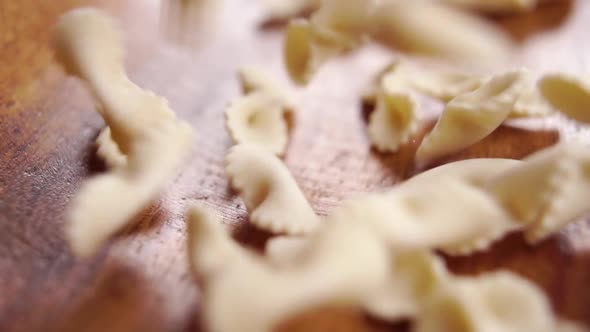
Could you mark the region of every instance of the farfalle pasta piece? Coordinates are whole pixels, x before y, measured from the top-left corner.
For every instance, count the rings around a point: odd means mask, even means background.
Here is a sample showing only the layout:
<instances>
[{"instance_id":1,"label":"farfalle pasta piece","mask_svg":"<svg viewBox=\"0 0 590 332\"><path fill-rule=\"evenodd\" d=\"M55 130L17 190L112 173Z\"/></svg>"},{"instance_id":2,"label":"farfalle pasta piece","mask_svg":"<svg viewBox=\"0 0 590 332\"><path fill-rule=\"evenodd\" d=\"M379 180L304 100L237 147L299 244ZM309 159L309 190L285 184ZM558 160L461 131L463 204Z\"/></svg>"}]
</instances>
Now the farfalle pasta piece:
<instances>
[{"instance_id":1,"label":"farfalle pasta piece","mask_svg":"<svg viewBox=\"0 0 590 332\"><path fill-rule=\"evenodd\" d=\"M352 225L336 224L327 231L321 230L310 238L310 249L307 256L298 261L278 268L259 257L247 255L224 266L220 273L203 273L200 268L210 268L210 265L202 263L192 264L194 273L204 277L203 310L205 325L209 331L218 332L251 331L263 332L270 331L280 322L297 314L321 305L338 304L354 305L364 303L367 294L373 294L379 286L384 284L388 265L388 253L382 244L376 240L373 234L362 227ZM206 255L210 250L220 254L222 247L218 240L209 240L205 233L197 231L197 235L189 236L189 248L194 249L194 255ZM204 228L198 224L206 223L205 229L219 227L218 223L207 221L202 212L189 213L189 229L198 230ZM228 255L217 255L204 262L214 262L223 261ZM252 301L252 290L256 290L256 301ZM219 234L221 230L211 230L208 234ZM232 241L226 235L222 241ZM226 243L223 247L234 246Z\"/></svg>"},{"instance_id":2,"label":"farfalle pasta piece","mask_svg":"<svg viewBox=\"0 0 590 332\"><path fill-rule=\"evenodd\" d=\"M278 265L282 265L291 264L304 254L305 250L309 247L310 237L305 237L278 236L268 240L265 249L265 253L271 263Z\"/></svg>"},{"instance_id":3,"label":"farfalle pasta piece","mask_svg":"<svg viewBox=\"0 0 590 332\"><path fill-rule=\"evenodd\" d=\"M106 164L110 168L121 168L126 166L127 162L127 158L120 150L116 143L112 140L109 127L105 127L100 133L96 140L97 148L97 154Z\"/></svg>"},{"instance_id":4,"label":"farfalle pasta piece","mask_svg":"<svg viewBox=\"0 0 590 332\"><path fill-rule=\"evenodd\" d=\"M526 87L525 86L513 107L510 117L539 117L548 116L554 113L554 109L545 99L531 77Z\"/></svg>"},{"instance_id":5,"label":"farfalle pasta piece","mask_svg":"<svg viewBox=\"0 0 590 332\"><path fill-rule=\"evenodd\" d=\"M254 254L240 247L221 226L221 218L213 211L203 205L195 204L188 209L186 217L187 222L189 266L195 271L198 271L199 275L205 279L218 277L223 275L226 271L231 269L233 265L246 260L253 261L257 258Z\"/></svg>"},{"instance_id":6,"label":"farfalle pasta piece","mask_svg":"<svg viewBox=\"0 0 590 332\"><path fill-rule=\"evenodd\" d=\"M558 320L554 318L550 305L542 291L529 281L512 273L506 272L496 272L475 277L456 278L444 287L440 287L424 306L422 313L418 316L413 332L485 332L489 331L522 332L528 331L547 332L554 332L560 324Z\"/></svg>"},{"instance_id":7,"label":"farfalle pasta piece","mask_svg":"<svg viewBox=\"0 0 590 332\"><path fill-rule=\"evenodd\" d=\"M481 86L485 81L485 77L464 71L448 69L448 68L434 68L416 70L409 75L409 84L417 90L424 94L441 100L447 102L458 96L475 90Z\"/></svg>"},{"instance_id":8,"label":"farfalle pasta piece","mask_svg":"<svg viewBox=\"0 0 590 332\"><path fill-rule=\"evenodd\" d=\"M292 235L305 234L314 230L319 224L319 218L315 213L287 168L280 159L265 150L253 145L240 144L232 148L226 157L226 173L233 188L239 192L250 214L250 222L262 229L276 233L284 233Z\"/></svg>"},{"instance_id":9,"label":"farfalle pasta piece","mask_svg":"<svg viewBox=\"0 0 590 332\"><path fill-rule=\"evenodd\" d=\"M377 98L382 89L382 85L383 79L389 72L394 72L400 63L400 60L395 60L389 63L380 70L376 74L369 83L364 89L361 94L363 104L372 107L376 106Z\"/></svg>"},{"instance_id":10,"label":"farfalle pasta piece","mask_svg":"<svg viewBox=\"0 0 590 332\"><path fill-rule=\"evenodd\" d=\"M389 0L383 1L334 0L324 1L309 21L303 20L293 20L286 32L285 45L285 61L291 79L300 84L306 84L321 65L331 58L361 45L363 40L373 38L394 49L401 47L411 52L447 57L454 60L472 60L477 59L478 63L496 61L507 58L512 49L512 44L507 36L492 25L476 17L435 1L405 1Z\"/></svg>"},{"instance_id":11,"label":"farfalle pasta piece","mask_svg":"<svg viewBox=\"0 0 590 332\"><path fill-rule=\"evenodd\" d=\"M298 84L303 85L307 84L313 75L325 62L334 57L349 50L356 48L361 42L358 38L352 37L343 33L319 27L311 23L305 19L298 19L290 21L285 34L284 51L284 60L288 74L293 81Z\"/></svg>"},{"instance_id":12,"label":"farfalle pasta piece","mask_svg":"<svg viewBox=\"0 0 590 332\"><path fill-rule=\"evenodd\" d=\"M413 318L420 314L425 303L440 287L444 287L450 277L443 261L432 252L423 250L393 254L391 260L392 264L388 281L384 286L365 303L364 307L370 315L388 321L397 321L401 319Z\"/></svg>"},{"instance_id":13,"label":"farfalle pasta piece","mask_svg":"<svg viewBox=\"0 0 590 332\"><path fill-rule=\"evenodd\" d=\"M491 78L490 76L450 67L432 64L419 66L408 62L403 65L400 70L406 78L409 86L422 93L445 102L448 102L460 95L472 92L488 82ZM534 78L530 73L523 71L522 78L522 89L509 115L511 117L537 117L550 115L553 111L552 107L547 103L536 86Z\"/></svg>"},{"instance_id":14,"label":"farfalle pasta piece","mask_svg":"<svg viewBox=\"0 0 590 332\"><path fill-rule=\"evenodd\" d=\"M411 178L391 190L397 190L401 186L426 186L430 183L436 182L441 178L446 177L458 179L474 186L483 186L488 184L489 179L523 163L519 160L500 158L477 158L473 159L469 159L452 162L430 169Z\"/></svg>"},{"instance_id":15,"label":"farfalle pasta piece","mask_svg":"<svg viewBox=\"0 0 590 332\"><path fill-rule=\"evenodd\" d=\"M405 87L403 81L396 76L385 76L382 83L382 88L377 99L377 104L375 109L371 114L369 119L368 130L369 137L373 145L381 152L394 152L398 150L401 145L406 144L419 128L419 121L417 113L418 102L414 94Z\"/></svg>"},{"instance_id":16,"label":"farfalle pasta piece","mask_svg":"<svg viewBox=\"0 0 590 332\"><path fill-rule=\"evenodd\" d=\"M284 47L284 60L290 77L296 84L306 85L312 76L323 63L336 56L359 47L366 39L366 33L370 28L372 20L377 4L377 0L322 0L318 9L314 12L310 19L297 19L291 21L285 34Z\"/></svg>"},{"instance_id":17,"label":"farfalle pasta piece","mask_svg":"<svg viewBox=\"0 0 590 332\"><path fill-rule=\"evenodd\" d=\"M126 163L106 174L96 176L86 181L70 205L68 222L66 226L66 235L74 252L80 256L88 256L95 252L109 237L121 229L156 196L161 187L174 175L190 149L193 134L189 125L177 119L174 113L168 108L166 100L148 91L143 90L128 80L124 70L122 43L119 32L109 17L101 11L93 9L78 9L63 15L57 26L56 46L57 56L67 72L85 80L101 106L98 110L108 126L112 140L126 159Z\"/></svg>"},{"instance_id":18,"label":"farfalle pasta piece","mask_svg":"<svg viewBox=\"0 0 590 332\"><path fill-rule=\"evenodd\" d=\"M289 128L289 123L293 118L293 104L290 96L281 90L275 82L258 69L253 67L244 67L239 70L240 81L245 95L232 102L226 110L226 126L233 141L237 144L245 143L254 144L277 155L283 155L288 144Z\"/></svg>"},{"instance_id":19,"label":"farfalle pasta piece","mask_svg":"<svg viewBox=\"0 0 590 332\"><path fill-rule=\"evenodd\" d=\"M584 145L572 143L562 143L536 153L526 158L523 163L490 179L486 190L500 202L525 229L525 233L528 241L534 243L543 239L590 211L587 198L590 194L590 149Z\"/></svg>"},{"instance_id":20,"label":"farfalle pasta piece","mask_svg":"<svg viewBox=\"0 0 590 332\"><path fill-rule=\"evenodd\" d=\"M416 161L420 164L424 164L434 159L444 155L459 151L479 141L487 136L502 124L512 110L523 89L523 78L527 73L523 71L515 71L495 76L475 91L461 95L450 101L447 105L432 131L425 137L416 153Z\"/></svg>"},{"instance_id":21,"label":"farfalle pasta piece","mask_svg":"<svg viewBox=\"0 0 590 332\"><path fill-rule=\"evenodd\" d=\"M405 50L415 53L439 56L456 61L484 63L493 63L505 60L513 50L513 44L508 36L500 31L494 26L475 16L438 1L405 1L379 1L380 6L375 12L374 22L378 25L375 36L379 41L394 48L400 47Z\"/></svg>"},{"instance_id":22,"label":"farfalle pasta piece","mask_svg":"<svg viewBox=\"0 0 590 332\"><path fill-rule=\"evenodd\" d=\"M372 228L388 243L399 250L438 248L450 254L466 254L487 248L493 241L520 227L497 201L482 188L491 178L523 163L517 160L488 158L459 161L447 164L420 174L386 192L366 195L346 202L328 217L326 222L353 222L362 223ZM459 203L465 210L453 208Z\"/></svg>"},{"instance_id":23,"label":"farfalle pasta piece","mask_svg":"<svg viewBox=\"0 0 590 332\"><path fill-rule=\"evenodd\" d=\"M442 0L450 4L459 6L466 9L472 10L476 10L488 13L497 14L503 14L520 13L530 11L536 7L538 3L538 0Z\"/></svg>"},{"instance_id":24,"label":"farfalle pasta piece","mask_svg":"<svg viewBox=\"0 0 590 332\"><path fill-rule=\"evenodd\" d=\"M282 101L274 95L265 91L256 91L243 96L232 102L226 110L226 125L233 141L238 144L248 144L255 145L275 155L283 155L287 146L289 134L289 127L287 121L287 109Z\"/></svg>"},{"instance_id":25,"label":"farfalle pasta piece","mask_svg":"<svg viewBox=\"0 0 590 332\"><path fill-rule=\"evenodd\" d=\"M435 255L424 250L398 253L394 251L389 260L390 264L387 275L386 282L373 293L367 294L367 299L363 306L371 315L387 321L394 321L416 316L419 312L423 301L447 279L447 272L442 260ZM282 267L299 262L314 249L311 245L313 237L288 237L284 236L270 239L266 247L266 253L270 262ZM324 226L324 231L329 232L332 224L328 223Z\"/></svg>"},{"instance_id":26,"label":"farfalle pasta piece","mask_svg":"<svg viewBox=\"0 0 590 332\"><path fill-rule=\"evenodd\" d=\"M389 192L371 195L348 202L328 217L328 221L337 220L342 222L363 223L375 231L389 245L400 250L410 250L426 248L436 248L470 242L496 233L498 228L504 228L513 223L510 217L496 201L482 190L458 178L443 176L429 183L423 181L405 185L399 185ZM461 209L456 208L457 202L461 202Z\"/></svg>"},{"instance_id":27,"label":"farfalle pasta piece","mask_svg":"<svg viewBox=\"0 0 590 332\"><path fill-rule=\"evenodd\" d=\"M262 69L251 66L246 66L239 69L239 77L242 88L244 94L248 94L256 92L263 91L279 99L284 105L287 112L291 112L293 102L292 97L281 88L277 82L267 75Z\"/></svg>"},{"instance_id":28,"label":"farfalle pasta piece","mask_svg":"<svg viewBox=\"0 0 590 332\"><path fill-rule=\"evenodd\" d=\"M385 77L394 76L408 88L437 99L447 102L459 95L473 91L481 86L486 80L485 76L457 69L452 69L445 66L432 64L424 65L413 64L408 60L402 60L398 59L385 67L378 73L373 81L363 94L363 101L367 104L374 104L382 81Z\"/></svg>"},{"instance_id":29,"label":"farfalle pasta piece","mask_svg":"<svg viewBox=\"0 0 590 332\"><path fill-rule=\"evenodd\" d=\"M566 74L550 74L543 76L539 83L539 88L543 96L553 107L567 116L575 120L586 123L590 123L590 81L582 79Z\"/></svg>"}]
</instances>

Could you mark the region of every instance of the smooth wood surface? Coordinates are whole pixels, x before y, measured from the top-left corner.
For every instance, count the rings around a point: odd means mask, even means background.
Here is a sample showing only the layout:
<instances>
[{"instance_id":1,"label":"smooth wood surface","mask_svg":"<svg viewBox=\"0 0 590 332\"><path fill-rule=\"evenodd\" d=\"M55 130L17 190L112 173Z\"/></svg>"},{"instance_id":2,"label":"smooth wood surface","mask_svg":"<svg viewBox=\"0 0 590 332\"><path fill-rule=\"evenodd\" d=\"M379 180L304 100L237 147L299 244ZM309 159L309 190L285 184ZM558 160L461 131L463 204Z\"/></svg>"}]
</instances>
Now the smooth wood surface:
<instances>
[{"instance_id":1,"label":"smooth wood surface","mask_svg":"<svg viewBox=\"0 0 590 332\"><path fill-rule=\"evenodd\" d=\"M259 64L287 83L281 61L280 30L261 27L260 11L254 0L226 0L214 32L194 54L183 53L159 40L157 1L150 0L67 1L0 0L0 331L200 331L199 290L186 266L184 210L190 202L203 201L219 210L239 242L259 250L270 235L248 226L244 204L229 191L222 169L225 153L231 143L224 128L223 107L240 92L235 73L239 65ZM126 33L129 75L139 84L167 97L180 117L190 122L198 133L193 152L184 169L151 206L141 213L137 224L127 229L92 258L81 262L72 256L63 238L64 210L84 179L105 169L95 155L94 139L104 123L95 111L91 97L79 81L66 77L51 59L51 29L60 13L89 1L117 15ZM300 89L298 117L285 161L317 211L324 215L352 194L383 189L415 174L412 157L419 141L414 142L395 155L382 155L370 150L358 94L374 73L392 55L377 47L370 47L329 63L306 89ZM455 272L471 274L505 267L527 277L545 289L560 315L590 324L590 229L586 220L570 225L561 233L535 247L527 246L518 235L508 237L487 252L460 259L449 259L449 265ZM510 31L522 46L522 54L515 64L524 64L539 72L553 69L588 75L590 60L590 5L589 1L556 1L531 14L500 19L500 24ZM558 117L545 120L517 122L501 128L479 144L439 162L475 157L501 157L520 158L563 139L582 139L590 143L589 129ZM356 309L327 308L305 313L281 324L280 331L405 331L406 325L393 326L372 320ZM440 110L440 105L429 102L426 107Z\"/></svg>"}]
</instances>

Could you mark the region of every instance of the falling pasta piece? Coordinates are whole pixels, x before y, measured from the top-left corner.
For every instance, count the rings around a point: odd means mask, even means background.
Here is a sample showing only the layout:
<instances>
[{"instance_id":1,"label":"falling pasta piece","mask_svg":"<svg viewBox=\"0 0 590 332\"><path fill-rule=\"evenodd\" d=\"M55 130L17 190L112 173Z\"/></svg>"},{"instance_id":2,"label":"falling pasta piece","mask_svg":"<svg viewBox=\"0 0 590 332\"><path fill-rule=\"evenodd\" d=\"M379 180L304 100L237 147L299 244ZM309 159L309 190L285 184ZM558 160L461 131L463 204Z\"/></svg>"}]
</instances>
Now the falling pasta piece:
<instances>
[{"instance_id":1,"label":"falling pasta piece","mask_svg":"<svg viewBox=\"0 0 590 332\"><path fill-rule=\"evenodd\" d=\"M365 88L362 94L362 98L363 104L367 105L372 107L376 105L377 100L378 96L382 89L382 82L384 77L390 72L394 72L400 63L400 60L395 60L385 66L380 70L376 74Z\"/></svg>"},{"instance_id":2,"label":"falling pasta piece","mask_svg":"<svg viewBox=\"0 0 590 332\"><path fill-rule=\"evenodd\" d=\"M263 72L259 69L255 67L241 67L238 72L240 81L242 88L243 93L246 94L253 92L262 90L267 91L273 91L277 89L275 82Z\"/></svg>"},{"instance_id":3,"label":"falling pasta piece","mask_svg":"<svg viewBox=\"0 0 590 332\"><path fill-rule=\"evenodd\" d=\"M474 159L469 159L452 162L430 169L411 178L398 186L426 186L430 183L433 183L444 177L448 177L458 179L468 184L475 186L482 186L487 185L490 178L508 170L523 163L519 160L499 158L478 158ZM391 190L396 190L395 187Z\"/></svg>"},{"instance_id":4,"label":"falling pasta piece","mask_svg":"<svg viewBox=\"0 0 590 332\"><path fill-rule=\"evenodd\" d=\"M290 22L286 30L284 46L284 59L289 76L297 84L304 85L308 83L312 76L318 69L322 65L327 61L332 58L347 51L355 48L361 43L358 39L339 32L326 29L319 28L304 19L297 19Z\"/></svg>"},{"instance_id":5,"label":"falling pasta piece","mask_svg":"<svg viewBox=\"0 0 590 332\"><path fill-rule=\"evenodd\" d=\"M277 84L260 70L254 67L245 67L240 69L239 74L243 90L246 95L237 99L226 110L227 127L233 141L237 144L243 143L254 144L277 155L283 155L288 144L289 128L289 123L294 117L294 108L290 96L279 88Z\"/></svg>"},{"instance_id":6,"label":"falling pasta piece","mask_svg":"<svg viewBox=\"0 0 590 332\"><path fill-rule=\"evenodd\" d=\"M287 110L281 100L271 94L264 91L257 91L246 95L235 100L226 110L226 125L233 141L238 144L248 144L255 145L273 154L278 155L284 154L288 141L289 131L286 114Z\"/></svg>"},{"instance_id":7,"label":"falling pasta piece","mask_svg":"<svg viewBox=\"0 0 590 332\"><path fill-rule=\"evenodd\" d=\"M262 69L250 66L240 68L239 73L239 77L242 88L244 94L248 94L261 91L264 91L282 101L287 109L291 109L290 104L292 104L291 97L279 87L278 83L271 79Z\"/></svg>"},{"instance_id":8,"label":"falling pasta piece","mask_svg":"<svg viewBox=\"0 0 590 332\"><path fill-rule=\"evenodd\" d=\"M586 197L590 194L590 176L587 171L590 164L590 149L584 145L569 143L562 143L536 153L526 158L522 164L491 178L486 190L497 199L525 229L527 239L533 243L540 241L590 211Z\"/></svg>"},{"instance_id":9,"label":"falling pasta piece","mask_svg":"<svg viewBox=\"0 0 590 332\"><path fill-rule=\"evenodd\" d=\"M414 177L386 192L362 196L345 203L327 218L327 223L334 221L360 223L372 227L384 240L395 248L404 250L430 248L436 247L450 254L462 255L487 248L491 243L509 232L522 228L493 197L485 192L482 187L486 185L491 178L522 164L522 161L506 159L474 159L450 163L433 169ZM467 210L453 208L459 204Z\"/></svg>"},{"instance_id":10,"label":"falling pasta piece","mask_svg":"<svg viewBox=\"0 0 590 332\"><path fill-rule=\"evenodd\" d=\"M412 63L408 60L401 60L399 59L385 66L375 77L363 94L363 101L367 104L375 104L382 80L389 76L395 76L398 81L402 82L405 87L437 99L447 102L459 95L473 91L481 86L487 80L484 76L457 69L453 69L434 64L420 65Z\"/></svg>"},{"instance_id":11,"label":"falling pasta piece","mask_svg":"<svg viewBox=\"0 0 590 332\"><path fill-rule=\"evenodd\" d=\"M162 187L175 173L189 151L193 134L189 125L177 119L174 113L168 108L166 100L133 84L125 75L121 36L110 17L98 10L85 8L74 10L62 16L57 26L56 47L57 57L69 74L77 76L86 82L101 106L98 110L108 126L113 143L117 146L120 153L126 157L126 163L106 174L96 176L86 181L70 205L68 222L66 226L66 236L74 252L83 257L91 255L114 234L121 229L156 196ZM109 144L107 136L103 136L104 143Z\"/></svg>"},{"instance_id":12,"label":"falling pasta piece","mask_svg":"<svg viewBox=\"0 0 590 332\"><path fill-rule=\"evenodd\" d=\"M309 237L278 236L268 240L265 250L268 259L273 263L280 266L281 265L291 264L304 254L306 249L309 247Z\"/></svg>"},{"instance_id":13,"label":"falling pasta piece","mask_svg":"<svg viewBox=\"0 0 590 332\"><path fill-rule=\"evenodd\" d=\"M543 77L539 83L539 88L544 98L557 110L563 113L572 119L586 123L590 123L590 81L581 79L565 74L550 74Z\"/></svg>"},{"instance_id":14,"label":"falling pasta piece","mask_svg":"<svg viewBox=\"0 0 590 332\"><path fill-rule=\"evenodd\" d=\"M459 96L449 102L433 129L424 139L416 153L416 160L418 164L424 164L434 159L463 149L483 139L500 126L510 113L523 88L522 78L527 73L523 71L514 71L496 76L476 90Z\"/></svg>"},{"instance_id":15,"label":"falling pasta piece","mask_svg":"<svg viewBox=\"0 0 590 332\"><path fill-rule=\"evenodd\" d=\"M510 117L541 117L551 115L554 111L550 104L544 99L536 85L532 81L527 83L529 86L524 88L516 102L510 115Z\"/></svg>"},{"instance_id":16,"label":"falling pasta piece","mask_svg":"<svg viewBox=\"0 0 590 332\"><path fill-rule=\"evenodd\" d=\"M126 166L127 162L127 158L120 150L116 143L112 140L109 127L105 127L100 133L96 140L97 146L97 155L105 162L108 167L112 169L117 168L122 168Z\"/></svg>"},{"instance_id":17,"label":"falling pasta piece","mask_svg":"<svg viewBox=\"0 0 590 332\"><path fill-rule=\"evenodd\" d=\"M388 267L388 252L372 233L363 228L350 225L336 224L327 231L321 230L311 237L309 255L296 262L278 268L260 257L253 256L246 252L232 249L231 239L224 235L220 229L221 225L208 217L206 212L193 210L188 216L189 230L195 231L195 235L189 235L189 247L193 252L192 266L194 274L204 277L203 304L204 321L208 331L219 332L252 331L262 332L271 331L278 323L304 311L323 305L338 304L360 305L365 301L367 294L374 294L378 288L386 282L385 278ZM256 301L252 301L252 290L256 290ZM207 273L207 270L219 271L222 273ZM222 264L223 269L217 269L216 264ZM214 235L211 240L208 235Z\"/></svg>"},{"instance_id":18,"label":"falling pasta piece","mask_svg":"<svg viewBox=\"0 0 590 332\"><path fill-rule=\"evenodd\" d=\"M410 52L443 57L458 61L468 61L480 63L490 63L501 62L510 55L513 45L508 36L489 23L445 4L434 1L397 1L393 0L383 1L360 1L356 0L338 1L331 0L322 2L320 7L311 17L310 21L300 19L291 21L286 33L284 52L285 62L291 79L299 84L306 84L321 65L330 59L345 52L359 47L366 40L373 38L393 49L401 48Z\"/></svg>"},{"instance_id":19,"label":"falling pasta piece","mask_svg":"<svg viewBox=\"0 0 590 332\"><path fill-rule=\"evenodd\" d=\"M406 70L405 78L407 76L408 84L420 92L424 94L441 100L447 102L460 95L474 91L482 85L487 79L483 76L456 69L452 69L439 66L430 65L425 68L420 68L416 65L405 64Z\"/></svg>"},{"instance_id":20,"label":"falling pasta piece","mask_svg":"<svg viewBox=\"0 0 590 332\"><path fill-rule=\"evenodd\" d=\"M186 217L188 230L188 254L190 267L202 277L207 279L221 276L228 270L232 270L232 265L245 260L252 261L256 260L255 255L240 247L222 227L220 217L211 210L202 205L193 205L188 210Z\"/></svg>"},{"instance_id":21,"label":"falling pasta piece","mask_svg":"<svg viewBox=\"0 0 590 332\"><path fill-rule=\"evenodd\" d=\"M362 223L373 229L391 247L405 250L451 246L472 241L496 232L498 228L503 228L513 223L510 217L495 200L480 189L458 178L442 176L434 182L427 183L423 181L398 186L386 193L374 194L348 202L328 217L328 222L332 220L354 223ZM461 209L455 208L460 201Z\"/></svg>"},{"instance_id":22,"label":"falling pasta piece","mask_svg":"<svg viewBox=\"0 0 590 332\"><path fill-rule=\"evenodd\" d=\"M357 48L366 41L366 32L372 21L373 11L376 7L376 1L352 0L341 1L337 0L323 0L318 10L313 14L309 20L303 19L292 20L287 28L284 45L284 59L290 78L296 83L302 85L307 84L316 71L328 60L346 52Z\"/></svg>"},{"instance_id":23,"label":"falling pasta piece","mask_svg":"<svg viewBox=\"0 0 590 332\"><path fill-rule=\"evenodd\" d=\"M364 307L367 312L373 316L383 320L392 322L419 316L425 303L440 287L444 287L450 277L442 260L430 251L419 250L406 253L399 253L393 254L391 259L392 263L388 282L374 296L370 297Z\"/></svg>"},{"instance_id":24,"label":"falling pasta piece","mask_svg":"<svg viewBox=\"0 0 590 332\"><path fill-rule=\"evenodd\" d=\"M554 332L559 323L554 317L549 303L541 290L531 282L510 272L496 272L482 275L476 278L470 277L457 278L438 290L427 302L417 320L413 332L464 332L491 331L522 332L526 331L547 332Z\"/></svg>"},{"instance_id":25,"label":"falling pasta piece","mask_svg":"<svg viewBox=\"0 0 590 332\"><path fill-rule=\"evenodd\" d=\"M400 47L408 52L445 57L453 61L486 64L501 62L507 59L513 48L513 44L508 36L493 25L475 16L437 1L430 1L419 0L415 1L381 1L379 8L375 11L374 24L378 25L375 37L381 42L394 48Z\"/></svg>"},{"instance_id":26,"label":"falling pasta piece","mask_svg":"<svg viewBox=\"0 0 590 332\"><path fill-rule=\"evenodd\" d=\"M289 23L285 34L284 53L284 60L289 76L295 83L302 84L307 84L311 76L316 69L315 67L319 66L317 58L312 57L317 57L313 52L311 43L312 35L311 28L307 20L294 20Z\"/></svg>"},{"instance_id":27,"label":"falling pasta piece","mask_svg":"<svg viewBox=\"0 0 590 332\"><path fill-rule=\"evenodd\" d=\"M472 10L476 10L488 13L497 14L506 14L527 12L532 10L538 5L538 0L442 0L450 4L459 6L466 9Z\"/></svg>"},{"instance_id":28,"label":"falling pasta piece","mask_svg":"<svg viewBox=\"0 0 590 332\"><path fill-rule=\"evenodd\" d=\"M215 19L218 15L218 5L223 2L219 0L162 0L160 3L160 29L167 41L174 43L177 46L188 48L196 48L203 45L209 36L215 35L212 28L215 26Z\"/></svg>"},{"instance_id":29,"label":"falling pasta piece","mask_svg":"<svg viewBox=\"0 0 590 332\"><path fill-rule=\"evenodd\" d=\"M282 161L267 151L256 146L241 144L233 147L227 156L226 173L233 188L239 192L250 214L250 221L255 225L265 230L276 233L284 233L292 235L305 234L314 230L319 225L319 218L315 213L287 168Z\"/></svg>"},{"instance_id":30,"label":"falling pasta piece","mask_svg":"<svg viewBox=\"0 0 590 332\"><path fill-rule=\"evenodd\" d=\"M418 103L414 95L405 88L403 81L399 81L396 76L387 76L383 79L382 90L378 98L376 108L370 116L368 129L369 137L373 145L381 152L396 152L400 146L407 143L413 135L415 135L419 127L417 114Z\"/></svg>"}]
</instances>

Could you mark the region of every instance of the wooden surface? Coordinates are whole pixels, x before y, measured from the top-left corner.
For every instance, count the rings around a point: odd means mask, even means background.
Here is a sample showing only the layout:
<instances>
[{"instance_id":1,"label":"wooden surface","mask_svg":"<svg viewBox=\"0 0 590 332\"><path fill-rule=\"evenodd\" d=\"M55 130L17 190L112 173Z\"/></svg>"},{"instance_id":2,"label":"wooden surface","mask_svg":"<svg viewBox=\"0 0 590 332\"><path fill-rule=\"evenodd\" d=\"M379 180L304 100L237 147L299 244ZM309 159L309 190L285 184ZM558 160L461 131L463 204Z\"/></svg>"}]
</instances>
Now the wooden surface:
<instances>
[{"instance_id":1,"label":"wooden surface","mask_svg":"<svg viewBox=\"0 0 590 332\"><path fill-rule=\"evenodd\" d=\"M63 238L64 210L84 179L105 169L95 155L93 141L103 125L86 90L76 79L66 78L51 59L50 32L58 14L84 1L0 0L0 331L201 331L199 320L199 291L186 265L184 211L189 203L201 200L216 208L233 229L237 240L254 248L261 248L268 235L247 225L244 205L228 190L222 169L224 155L231 142L223 127L223 107L240 92L235 73L239 65L260 64L287 82L281 63L280 32L270 29L260 29L259 9L253 0L228 0L220 15L217 30L197 53L187 55L159 41L157 2L152 0L93 2L121 18L127 35L129 73L137 83L167 97L180 117L190 122L198 133L193 154L183 170L152 205L141 214L139 223L123 232L92 258L81 262L72 256ZM385 188L415 173L412 157L417 141L395 155L380 155L370 150L357 95L374 71L387 61L388 53L374 46L329 63L300 95L301 107L285 161L318 212L325 214L351 194ZM526 246L519 236L512 236L496 245L491 251L466 258L449 260L452 269L461 273L475 273L502 267L518 272L544 288L561 316L590 323L590 230L586 221L580 221L556 236L535 247ZM523 53L517 62L538 70L562 70L580 74L588 72L590 61L590 1L558 1L529 15L500 20L521 44ZM559 118L538 121L526 121L503 127L479 144L444 161L473 157L522 157L562 139L583 138L590 144L589 130ZM356 309L327 308L306 313L280 325L283 331L405 331L403 324L396 327L371 320Z\"/></svg>"}]
</instances>

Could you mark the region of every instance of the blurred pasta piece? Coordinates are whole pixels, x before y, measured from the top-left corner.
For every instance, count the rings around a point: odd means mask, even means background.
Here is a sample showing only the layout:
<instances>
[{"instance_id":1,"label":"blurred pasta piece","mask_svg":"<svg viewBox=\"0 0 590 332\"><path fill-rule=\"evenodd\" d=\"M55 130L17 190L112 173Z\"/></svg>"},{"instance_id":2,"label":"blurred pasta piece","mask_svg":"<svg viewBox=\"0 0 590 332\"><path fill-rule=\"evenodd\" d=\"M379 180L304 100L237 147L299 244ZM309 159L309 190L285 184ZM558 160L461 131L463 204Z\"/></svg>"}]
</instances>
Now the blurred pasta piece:
<instances>
[{"instance_id":1,"label":"blurred pasta piece","mask_svg":"<svg viewBox=\"0 0 590 332\"><path fill-rule=\"evenodd\" d=\"M108 15L96 9L82 8L63 14L57 26L56 45L57 57L67 72L85 81L99 104L98 110L109 128L99 136L100 154L113 168L110 172L96 176L84 182L80 190L70 203L66 231L66 237L76 255L85 257L93 254L113 235L119 231L157 196L158 192L176 173L182 162L191 150L193 131L188 124L177 119L174 113L168 106L166 100L133 84L126 75L123 63L123 48L120 33L115 24Z\"/></svg>"},{"instance_id":2,"label":"blurred pasta piece","mask_svg":"<svg viewBox=\"0 0 590 332\"><path fill-rule=\"evenodd\" d=\"M266 150L254 145L241 144L232 147L226 158L226 173L233 188L237 190L242 198L250 215L250 222L260 228L274 233L303 234L311 232L319 226L319 218L315 213L287 168L281 160Z\"/></svg>"},{"instance_id":3,"label":"blurred pasta piece","mask_svg":"<svg viewBox=\"0 0 590 332\"><path fill-rule=\"evenodd\" d=\"M522 91L525 87L523 80L528 73L521 70L496 75L476 90L461 95L455 98L448 103L432 131L424 138L416 153L416 163L425 164L438 157L458 151L471 145L486 137L503 123L511 112Z\"/></svg>"},{"instance_id":4,"label":"blurred pasta piece","mask_svg":"<svg viewBox=\"0 0 590 332\"><path fill-rule=\"evenodd\" d=\"M539 88L544 98L557 110L564 114L568 117L584 123L590 123L590 80L578 78L574 76L561 73L556 74L547 74L539 81Z\"/></svg>"}]
</instances>

